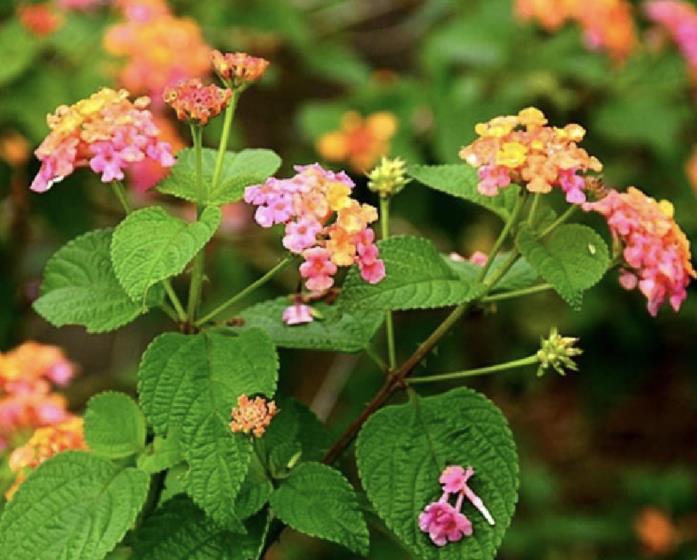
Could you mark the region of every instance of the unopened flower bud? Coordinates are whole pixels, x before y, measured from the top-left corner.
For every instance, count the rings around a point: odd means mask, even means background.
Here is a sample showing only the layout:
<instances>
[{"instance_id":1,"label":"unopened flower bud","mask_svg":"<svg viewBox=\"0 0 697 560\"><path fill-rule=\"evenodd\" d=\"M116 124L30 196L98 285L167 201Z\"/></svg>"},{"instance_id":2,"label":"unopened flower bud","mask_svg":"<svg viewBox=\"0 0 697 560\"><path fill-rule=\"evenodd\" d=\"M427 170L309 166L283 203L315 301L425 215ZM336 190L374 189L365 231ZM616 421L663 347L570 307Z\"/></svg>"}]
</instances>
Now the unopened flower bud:
<instances>
[{"instance_id":1,"label":"unopened flower bud","mask_svg":"<svg viewBox=\"0 0 697 560\"><path fill-rule=\"evenodd\" d=\"M371 191L378 193L381 197L386 198L394 195L401 191L409 181L406 175L406 162L400 158L391 158L383 157L380 162L368 175L369 180L368 186Z\"/></svg>"},{"instance_id":2,"label":"unopened flower bud","mask_svg":"<svg viewBox=\"0 0 697 560\"><path fill-rule=\"evenodd\" d=\"M252 56L246 53L239 52L222 54L220 51L214 50L212 53L212 62L215 71L223 83L232 89L242 89L261 78L269 65L269 61L263 58Z\"/></svg>"},{"instance_id":3,"label":"unopened flower bud","mask_svg":"<svg viewBox=\"0 0 697 560\"><path fill-rule=\"evenodd\" d=\"M577 371L578 367L573 358L583 353L581 349L575 346L579 338L569 337L564 337L559 334L556 328L553 328L547 338L541 340L541 348L537 353L537 357L540 363L537 374L538 376L542 376L549 368L553 368L557 373L563 376L567 370L573 371Z\"/></svg>"}]
</instances>

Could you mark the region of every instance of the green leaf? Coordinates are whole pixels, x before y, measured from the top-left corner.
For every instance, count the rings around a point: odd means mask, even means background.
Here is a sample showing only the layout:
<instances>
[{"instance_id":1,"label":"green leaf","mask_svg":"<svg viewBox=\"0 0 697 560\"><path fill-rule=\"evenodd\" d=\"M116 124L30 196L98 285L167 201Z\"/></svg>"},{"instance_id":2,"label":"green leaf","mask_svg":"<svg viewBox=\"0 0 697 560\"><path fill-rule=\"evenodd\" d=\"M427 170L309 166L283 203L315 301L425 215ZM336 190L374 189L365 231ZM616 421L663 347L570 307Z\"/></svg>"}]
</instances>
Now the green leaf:
<instances>
[{"instance_id":1,"label":"green leaf","mask_svg":"<svg viewBox=\"0 0 697 560\"><path fill-rule=\"evenodd\" d=\"M195 151L189 148L178 152L177 162L166 179L157 187L160 192L171 195L206 206L216 206L241 200L244 194L245 187L262 182L277 171L281 164L281 158L269 149L248 149L235 153L226 151L219 183L215 190L210 190L217 156L217 150L204 148L202 155L203 184L206 192L202 195L197 191Z\"/></svg>"},{"instance_id":2,"label":"green leaf","mask_svg":"<svg viewBox=\"0 0 697 560\"><path fill-rule=\"evenodd\" d=\"M154 474L171 468L180 463L183 459L183 451L181 447L180 437L176 432L167 437L155 436L152 444L146 453L138 457L137 464L138 468L150 474Z\"/></svg>"},{"instance_id":3,"label":"green leaf","mask_svg":"<svg viewBox=\"0 0 697 560\"><path fill-rule=\"evenodd\" d=\"M116 392L103 392L91 398L88 403L84 419L85 439L90 449L99 455L114 459L127 457L144 449L147 429L145 418L143 414L135 401L125 394Z\"/></svg>"},{"instance_id":4,"label":"green leaf","mask_svg":"<svg viewBox=\"0 0 697 560\"><path fill-rule=\"evenodd\" d=\"M459 304L476 298L479 292L479 287L460 276L443 260L440 254L430 241L412 236L398 236L378 243L380 250L380 258L384 260L386 269L386 277L379 283L372 285L364 281L360 276L356 267L352 268L347 276L339 303L345 306L384 310L400 310L445 307Z\"/></svg>"},{"instance_id":5,"label":"green leaf","mask_svg":"<svg viewBox=\"0 0 697 560\"><path fill-rule=\"evenodd\" d=\"M295 530L311 536L337 543L360 555L367 555L369 546L369 537L368 530L359 505L358 498L352 486L340 472L328 466L318 463L302 463L292 471L290 475L271 496L270 503L273 511L279 519Z\"/></svg>"},{"instance_id":6,"label":"green leaf","mask_svg":"<svg viewBox=\"0 0 697 560\"><path fill-rule=\"evenodd\" d=\"M146 311L148 306L155 306L161 301L163 294L162 290L151 290L146 306L133 302L120 285L112 268L110 253L112 230L105 229L91 232L72 240L56 252L49 260L45 268L41 290L41 295L33 304L34 308L40 315L54 326L59 327L66 325L83 325L89 333L98 333L114 330L130 322Z\"/></svg>"},{"instance_id":7,"label":"green leaf","mask_svg":"<svg viewBox=\"0 0 697 560\"><path fill-rule=\"evenodd\" d=\"M516 246L534 269L570 304L575 307L580 306L583 292L596 284L605 274L609 265L609 253L606 243L596 232L587 226L576 224L567 224L559 227L543 239L539 239L528 227L522 225L516 238Z\"/></svg>"},{"instance_id":8,"label":"green leaf","mask_svg":"<svg viewBox=\"0 0 697 560\"><path fill-rule=\"evenodd\" d=\"M189 336L176 333L166 333L154 340L143 355L138 375L141 405L156 434L163 436L171 435L173 430L181 428L181 444L191 469L186 480L187 492L214 519L222 524L232 523L236 520L233 504L247 473L252 445L248 437L232 433L229 428L230 414L240 394L261 394L272 396L275 391L277 381L278 359L274 346L266 334L259 330L249 330L235 337L217 333L201 334Z\"/></svg>"},{"instance_id":9,"label":"green leaf","mask_svg":"<svg viewBox=\"0 0 697 560\"><path fill-rule=\"evenodd\" d=\"M4 86L21 74L29 67L37 54L39 50L39 43L36 38L29 33L23 26L18 19L11 19L0 28L0 60L4 61L0 68L0 86Z\"/></svg>"},{"instance_id":10,"label":"green leaf","mask_svg":"<svg viewBox=\"0 0 697 560\"><path fill-rule=\"evenodd\" d=\"M519 191L519 186L512 185L504 189L496 196L492 197L480 194L477 189L478 177L477 170L469 165L463 164L429 165L413 165L409 167L408 174L414 179L427 186L455 197L463 199L483 207L493 212L505 221L509 219L515 205Z\"/></svg>"},{"instance_id":11,"label":"green leaf","mask_svg":"<svg viewBox=\"0 0 697 560\"><path fill-rule=\"evenodd\" d=\"M267 521L264 515L259 515L247 523L247 534L234 533L211 522L205 515L191 500L184 496L176 496L165 503L149 517L134 535L133 560L255 560L258 556L267 530Z\"/></svg>"},{"instance_id":12,"label":"green leaf","mask_svg":"<svg viewBox=\"0 0 697 560\"><path fill-rule=\"evenodd\" d=\"M260 511L262 507L266 504L273 490L273 486L267 477L264 467L260 462L257 456L253 453L252 455L247 476L243 483L235 502L234 510L237 517L242 520L246 519Z\"/></svg>"},{"instance_id":13,"label":"green leaf","mask_svg":"<svg viewBox=\"0 0 697 560\"><path fill-rule=\"evenodd\" d=\"M132 526L147 496L149 484L148 475L134 468L121 468L106 460L84 452L65 452L57 455L40 465L27 479L6 507L0 519L0 557L15 560L99 559L113 549Z\"/></svg>"},{"instance_id":14,"label":"green leaf","mask_svg":"<svg viewBox=\"0 0 697 560\"><path fill-rule=\"evenodd\" d=\"M216 208L205 208L198 222L188 223L172 216L160 207L151 207L134 212L121 222L114 233L111 248L111 256L117 278L130 297L137 302L144 299L150 287L165 279L180 274L186 266L213 236L221 220L221 211Z\"/></svg>"},{"instance_id":15,"label":"green leaf","mask_svg":"<svg viewBox=\"0 0 697 560\"><path fill-rule=\"evenodd\" d=\"M369 499L377 513L414 556L426 560L493 560L514 512L518 488L518 461L514 441L505 419L499 410L485 397L469 389L461 388L434 397L418 398L404 405L384 407L370 418L362 429L357 442L356 455L360 477ZM439 499L442 492L438 479L446 465L472 466L477 471L470 484L493 515L496 524L492 526L469 504L465 504L463 511L473 523L474 531L472 536L440 548L434 545L418 526L418 516L428 504Z\"/></svg>"},{"instance_id":16,"label":"green leaf","mask_svg":"<svg viewBox=\"0 0 697 560\"><path fill-rule=\"evenodd\" d=\"M524 258L520 258L515 263L497 284L493 292L508 291L522 289L533 285L537 280L539 276L536 272ZM463 277L466 281L475 282L482 270L481 266L468 261L455 261L444 255L443 257L450 267ZM495 274L504 264L508 258L509 253L502 253L496 256L490 270L489 275Z\"/></svg>"},{"instance_id":17,"label":"green leaf","mask_svg":"<svg viewBox=\"0 0 697 560\"><path fill-rule=\"evenodd\" d=\"M384 312L373 309L350 310L338 305L330 305L321 302L312 304L313 309L317 311L320 317L308 324L289 326L282 322L282 313L291 303L287 297L281 297L246 308L240 315L244 322L243 326L235 328L238 330L245 330L249 328L262 328L278 347L346 352L358 352L366 348L384 320Z\"/></svg>"}]
</instances>

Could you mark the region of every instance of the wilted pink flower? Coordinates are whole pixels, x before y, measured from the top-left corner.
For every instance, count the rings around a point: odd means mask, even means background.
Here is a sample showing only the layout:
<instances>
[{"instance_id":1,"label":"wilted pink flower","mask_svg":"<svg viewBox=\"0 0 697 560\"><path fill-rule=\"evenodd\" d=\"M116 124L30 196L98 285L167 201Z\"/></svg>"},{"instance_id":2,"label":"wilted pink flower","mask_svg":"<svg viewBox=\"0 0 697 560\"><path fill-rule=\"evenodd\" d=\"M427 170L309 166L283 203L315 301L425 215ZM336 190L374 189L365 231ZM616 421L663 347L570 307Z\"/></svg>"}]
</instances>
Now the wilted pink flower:
<instances>
[{"instance_id":1,"label":"wilted pink flower","mask_svg":"<svg viewBox=\"0 0 697 560\"><path fill-rule=\"evenodd\" d=\"M314 317L312 312L312 308L308 305L297 302L284 309L282 316L283 322L288 325L306 324L314 321Z\"/></svg>"}]
</instances>

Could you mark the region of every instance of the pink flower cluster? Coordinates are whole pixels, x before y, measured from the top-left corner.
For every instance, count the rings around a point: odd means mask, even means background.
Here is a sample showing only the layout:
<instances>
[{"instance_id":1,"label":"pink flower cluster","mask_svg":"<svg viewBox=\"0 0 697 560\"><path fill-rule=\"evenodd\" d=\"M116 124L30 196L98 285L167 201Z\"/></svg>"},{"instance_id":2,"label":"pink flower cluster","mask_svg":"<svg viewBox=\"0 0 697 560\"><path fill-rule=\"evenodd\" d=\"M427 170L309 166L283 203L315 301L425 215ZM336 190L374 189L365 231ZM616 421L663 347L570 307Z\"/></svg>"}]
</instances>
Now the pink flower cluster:
<instances>
[{"instance_id":1,"label":"pink flower cluster","mask_svg":"<svg viewBox=\"0 0 697 560\"><path fill-rule=\"evenodd\" d=\"M645 10L649 19L663 27L674 40L687 62L694 80L697 82L697 7L687 1L671 0L654 0L645 4Z\"/></svg>"},{"instance_id":2,"label":"pink flower cluster","mask_svg":"<svg viewBox=\"0 0 697 560\"><path fill-rule=\"evenodd\" d=\"M421 531L428 534L434 544L438 546L443 546L450 542L458 542L464 537L473 535L473 527L471 522L461 511L465 498L481 513L489 524L493 526L495 521L481 499L471 489L468 484L469 479L476 473L472 467L463 468L460 466L452 465L445 468L439 479L444 493L438 501L427 505L419 517L419 527ZM456 495L456 502L454 506L449 503L450 495Z\"/></svg>"},{"instance_id":3,"label":"pink flower cluster","mask_svg":"<svg viewBox=\"0 0 697 560\"><path fill-rule=\"evenodd\" d=\"M147 109L149 98L140 98L133 102L129 101L127 90L116 91L105 87L91 96L71 106L60 106L47 120L51 131L35 152L41 163L41 167L31 186L32 191L43 192L49 190L54 183L59 182L79 167L89 166L94 172L100 174L104 183L124 179L124 170L133 164L149 159L157 162L164 167L171 167L175 162L170 145L159 140L159 130L154 124L152 115Z\"/></svg>"},{"instance_id":4,"label":"pink flower cluster","mask_svg":"<svg viewBox=\"0 0 697 560\"><path fill-rule=\"evenodd\" d=\"M317 164L294 167L298 174L288 179L269 178L265 183L248 187L245 192L245 201L258 207L254 216L258 224L266 228L279 224L285 224L284 247L293 253L304 256L304 261L300 267L300 273L308 290L315 292L324 292L333 286L335 274L340 266L349 266L357 262L362 279L372 284L380 282L385 277L385 267L374 241L374 232L368 226L378 218L375 208L366 204L361 204L349 196L355 184L344 172L334 173Z\"/></svg>"},{"instance_id":5,"label":"pink flower cluster","mask_svg":"<svg viewBox=\"0 0 697 560\"><path fill-rule=\"evenodd\" d=\"M598 212L604 216L615 239L622 243L625 266L621 272L620 283L627 290L638 288L648 301L648 311L654 317L665 300L677 311L687 296L686 289L695 272L691 263L689 242L684 233L673 219L673 205L667 201L658 202L634 187L630 187L627 192L622 193L612 190L603 198L596 202L583 204L584 210Z\"/></svg>"}]
</instances>

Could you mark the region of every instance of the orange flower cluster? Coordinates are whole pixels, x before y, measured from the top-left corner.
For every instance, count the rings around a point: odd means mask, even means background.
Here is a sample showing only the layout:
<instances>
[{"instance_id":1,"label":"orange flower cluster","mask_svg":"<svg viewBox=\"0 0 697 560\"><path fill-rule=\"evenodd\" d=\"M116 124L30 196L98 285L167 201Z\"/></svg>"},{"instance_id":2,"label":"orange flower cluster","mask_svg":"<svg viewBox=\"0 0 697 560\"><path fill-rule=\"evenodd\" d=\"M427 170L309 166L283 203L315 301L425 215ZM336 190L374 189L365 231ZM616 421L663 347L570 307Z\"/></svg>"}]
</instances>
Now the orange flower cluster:
<instances>
[{"instance_id":1,"label":"orange flower cluster","mask_svg":"<svg viewBox=\"0 0 697 560\"><path fill-rule=\"evenodd\" d=\"M230 89L223 89L211 84L205 85L198 79L192 79L181 82L173 87L169 87L165 90L164 101L175 110L178 119L200 125L205 126L210 119L215 117L221 113L231 101L232 93Z\"/></svg>"},{"instance_id":2,"label":"orange flower cluster","mask_svg":"<svg viewBox=\"0 0 697 560\"><path fill-rule=\"evenodd\" d=\"M235 433L253 434L257 438L262 437L274 416L278 413L278 408L273 400L270 401L262 397L258 397L251 399L246 395L242 395L238 398L237 405L232 411L232 420L230 424L231 431Z\"/></svg>"},{"instance_id":3,"label":"orange flower cluster","mask_svg":"<svg viewBox=\"0 0 697 560\"><path fill-rule=\"evenodd\" d=\"M8 447L17 437L21 437L23 431L56 424L69 418L66 399L61 395L52 391L54 385L66 386L74 376L76 368L67 358L60 348L33 342L27 342L6 353L0 353L0 451Z\"/></svg>"},{"instance_id":4,"label":"orange flower cluster","mask_svg":"<svg viewBox=\"0 0 697 560\"><path fill-rule=\"evenodd\" d=\"M19 20L23 27L36 36L41 37L50 35L56 31L62 24L62 17L55 11L54 7L47 3L37 4L21 5L17 10Z\"/></svg>"},{"instance_id":5,"label":"orange flower cluster","mask_svg":"<svg viewBox=\"0 0 697 560\"><path fill-rule=\"evenodd\" d=\"M381 112L373 113L365 118L356 112L352 111L346 113L342 118L339 130L327 133L320 137L316 143L316 149L322 158L331 162L346 162L356 173L364 173L371 169L381 157L387 155L390 149L390 141L398 129L398 123L396 117L390 112Z\"/></svg>"},{"instance_id":6,"label":"orange flower cluster","mask_svg":"<svg viewBox=\"0 0 697 560\"><path fill-rule=\"evenodd\" d=\"M236 89L243 88L252 83L260 79L265 72L270 62L263 58L255 57L243 52L227 53L224 54L217 50L212 51L212 63L215 71L223 83L232 89Z\"/></svg>"},{"instance_id":7,"label":"orange flower cluster","mask_svg":"<svg viewBox=\"0 0 697 560\"><path fill-rule=\"evenodd\" d=\"M587 46L592 49L605 50L615 61L623 61L633 50L637 42L636 32L631 3L627 0L516 0L515 11L517 17L524 21L537 20L547 31L555 31L568 21L574 21L581 26Z\"/></svg>"},{"instance_id":8,"label":"orange flower cluster","mask_svg":"<svg viewBox=\"0 0 697 560\"><path fill-rule=\"evenodd\" d=\"M177 17L172 14L166 0L117 0L116 4L124 17L124 21L111 27L105 34L104 45L107 52L115 56L124 58L125 64L120 71L118 78L120 84L135 94L147 94L157 103L161 100L166 87L175 85L182 80L207 76L210 66L210 47L205 43L199 25L191 19Z\"/></svg>"},{"instance_id":9,"label":"orange flower cluster","mask_svg":"<svg viewBox=\"0 0 697 560\"><path fill-rule=\"evenodd\" d=\"M488 122L477 124L474 131L481 137L460 151L460 157L469 164L477 168L480 180L477 188L482 195L493 196L501 189L512 183L524 184L531 193L546 193L557 187L564 191L568 202L577 204L586 201L584 191L586 183L582 173L590 171L598 172L603 168L599 160L577 145L585 137L585 130L577 124L569 124L562 128L550 127L544 114L533 106L520 111L517 115L496 117Z\"/></svg>"},{"instance_id":10,"label":"orange flower cluster","mask_svg":"<svg viewBox=\"0 0 697 560\"><path fill-rule=\"evenodd\" d=\"M26 444L14 450L9 459L9 468L16 473L16 478L13 484L6 493L6 497L9 501L28 475L28 471L34 469L45 461L58 453L69 450L86 450L87 446L84 438L83 419L78 417L72 417L58 424L37 429Z\"/></svg>"}]
</instances>

